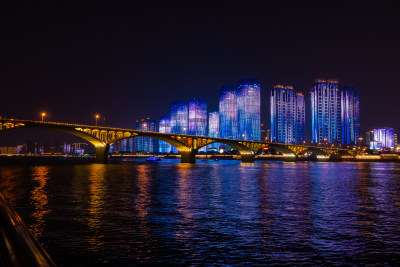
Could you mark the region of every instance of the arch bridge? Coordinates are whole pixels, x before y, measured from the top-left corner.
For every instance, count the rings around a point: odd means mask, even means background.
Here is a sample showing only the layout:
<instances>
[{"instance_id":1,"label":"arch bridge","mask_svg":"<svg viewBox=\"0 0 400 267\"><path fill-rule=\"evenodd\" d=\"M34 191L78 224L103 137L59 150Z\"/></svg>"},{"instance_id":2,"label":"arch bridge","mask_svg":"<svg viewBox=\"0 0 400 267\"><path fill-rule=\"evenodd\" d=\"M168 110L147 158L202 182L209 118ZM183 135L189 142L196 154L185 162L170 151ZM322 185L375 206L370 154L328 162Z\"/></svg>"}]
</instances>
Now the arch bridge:
<instances>
[{"instance_id":1,"label":"arch bridge","mask_svg":"<svg viewBox=\"0 0 400 267\"><path fill-rule=\"evenodd\" d=\"M19 128L36 129L43 129L54 130L78 136L94 145L96 152L96 162L101 163L106 163L107 161L110 144L126 138L139 136L152 138L164 141L176 147L181 156L181 163L195 163L195 157L199 149L214 142L225 144L234 148L240 153L243 162L253 162L256 154L266 147L273 149L281 154L289 161L295 161L297 156L308 152L326 156L328 159L331 155L340 154L348 154L353 152L351 150L334 148L301 145L273 143L250 140L241 140L189 135L182 134L164 133L127 129L65 123L10 119L0 119L0 132Z\"/></svg>"}]
</instances>

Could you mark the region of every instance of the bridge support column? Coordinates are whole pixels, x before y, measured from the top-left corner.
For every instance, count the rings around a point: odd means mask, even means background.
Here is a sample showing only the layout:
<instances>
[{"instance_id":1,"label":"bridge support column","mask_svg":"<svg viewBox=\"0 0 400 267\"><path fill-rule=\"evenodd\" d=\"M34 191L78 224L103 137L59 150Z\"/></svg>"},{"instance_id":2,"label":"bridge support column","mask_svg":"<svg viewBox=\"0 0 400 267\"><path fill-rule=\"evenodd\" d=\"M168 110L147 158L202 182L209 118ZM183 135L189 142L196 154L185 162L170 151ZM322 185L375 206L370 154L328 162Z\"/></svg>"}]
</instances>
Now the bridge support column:
<instances>
[{"instance_id":1,"label":"bridge support column","mask_svg":"<svg viewBox=\"0 0 400 267\"><path fill-rule=\"evenodd\" d=\"M255 154L241 154L242 162L245 163L252 163L254 162Z\"/></svg>"},{"instance_id":2,"label":"bridge support column","mask_svg":"<svg viewBox=\"0 0 400 267\"><path fill-rule=\"evenodd\" d=\"M107 163L108 158L109 144L105 144L105 146L101 146L95 147L96 151L96 163Z\"/></svg>"},{"instance_id":3,"label":"bridge support column","mask_svg":"<svg viewBox=\"0 0 400 267\"><path fill-rule=\"evenodd\" d=\"M284 161L287 162L296 162L297 160L297 155L293 154L286 154L284 158Z\"/></svg>"},{"instance_id":4,"label":"bridge support column","mask_svg":"<svg viewBox=\"0 0 400 267\"><path fill-rule=\"evenodd\" d=\"M196 162L195 157L197 153L197 149L193 149L189 151L179 151L179 152L181 156L181 163L194 163Z\"/></svg>"}]
</instances>

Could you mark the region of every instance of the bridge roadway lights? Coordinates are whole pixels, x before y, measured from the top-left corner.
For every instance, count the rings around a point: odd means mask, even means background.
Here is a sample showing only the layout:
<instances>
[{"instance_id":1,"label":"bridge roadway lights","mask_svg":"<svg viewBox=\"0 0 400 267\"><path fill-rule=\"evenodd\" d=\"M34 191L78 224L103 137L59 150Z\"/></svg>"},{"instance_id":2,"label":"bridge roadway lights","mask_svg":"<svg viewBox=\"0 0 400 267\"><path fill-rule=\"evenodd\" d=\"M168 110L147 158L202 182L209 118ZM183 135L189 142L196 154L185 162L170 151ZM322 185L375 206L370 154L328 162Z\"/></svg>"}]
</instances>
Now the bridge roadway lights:
<instances>
[{"instance_id":1,"label":"bridge roadway lights","mask_svg":"<svg viewBox=\"0 0 400 267\"><path fill-rule=\"evenodd\" d=\"M181 163L195 163L196 161L195 157L197 153L198 150L196 149L192 149L194 150L186 151L179 151L179 152L181 156Z\"/></svg>"},{"instance_id":2,"label":"bridge roadway lights","mask_svg":"<svg viewBox=\"0 0 400 267\"><path fill-rule=\"evenodd\" d=\"M108 159L108 153L110 145L108 144L107 144L104 146L95 147L96 153L96 163L107 163Z\"/></svg>"}]
</instances>

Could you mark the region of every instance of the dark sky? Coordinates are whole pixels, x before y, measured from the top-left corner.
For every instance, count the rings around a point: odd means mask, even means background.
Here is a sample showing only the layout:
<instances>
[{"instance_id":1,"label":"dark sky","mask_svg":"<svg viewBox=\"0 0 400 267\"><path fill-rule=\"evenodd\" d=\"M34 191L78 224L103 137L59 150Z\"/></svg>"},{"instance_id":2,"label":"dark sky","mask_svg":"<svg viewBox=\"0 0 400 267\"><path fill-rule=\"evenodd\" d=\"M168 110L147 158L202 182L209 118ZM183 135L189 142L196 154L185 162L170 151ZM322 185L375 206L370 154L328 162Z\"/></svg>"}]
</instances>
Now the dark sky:
<instances>
[{"instance_id":1,"label":"dark sky","mask_svg":"<svg viewBox=\"0 0 400 267\"><path fill-rule=\"evenodd\" d=\"M39 119L42 111L48 112L48 120L64 122L94 123L94 114L98 113L107 119L104 125L133 128L137 118L148 117L157 119L170 111L170 102L176 100L188 100L195 97L208 99L209 111L217 110L219 88L245 78L257 78L261 80L263 121L269 123L269 92L274 84L293 85L297 90L306 94L309 108L309 92L315 78L337 78L342 84L360 89L361 127L363 132L374 127L383 126L400 127L398 107L400 98L399 76L400 72L400 28L398 8L378 0L372 5L340 3L333 1L306 4L302 1L278 1L274 4L260 6L247 1L239 5L226 5L204 4L200 1L188 1L189 5L161 5L152 1L139 5L134 1L124 4L113 1L84 4L72 1L34 2L28 3L14 2L0 8L1 35L0 50L0 114L26 119Z\"/></svg>"}]
</instances>

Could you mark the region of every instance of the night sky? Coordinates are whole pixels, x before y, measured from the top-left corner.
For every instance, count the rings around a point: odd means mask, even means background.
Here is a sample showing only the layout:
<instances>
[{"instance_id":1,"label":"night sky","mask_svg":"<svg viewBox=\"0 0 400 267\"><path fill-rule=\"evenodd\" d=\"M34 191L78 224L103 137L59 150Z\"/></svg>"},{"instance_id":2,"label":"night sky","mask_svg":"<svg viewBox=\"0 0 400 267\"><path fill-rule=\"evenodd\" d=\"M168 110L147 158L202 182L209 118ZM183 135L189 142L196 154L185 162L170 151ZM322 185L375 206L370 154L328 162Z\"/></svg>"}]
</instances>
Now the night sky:
<instances>
[{"instance_id":1,"label":"night sky","mask_svg":"<svg viewBox=\"0 0 400 267\"><path fill-rule=\"evenodd\" d=\"M160 115L169 114L171 101L204 98L208 100L209 111L217 110L220 86L234 84L244 78L257 78L261 80L262 100L262 121L269 125L269 90L276 84L293 85L297 91L305 92L308 110L311 85L316 78L337 78L343 85L352 86L360 90L361 132L380 126L400 127L398 112L400 96L400 26L397 8L384 2L376 1L374 5L361 4L315 3L306 4L301 1L279 1L275 4L259 6L246 1L240 5L233 4L217 6L200 2L187 2L191 5L162 5L148 1L148 5L139 5L130 0L128 5L114 1L85 4L77 2L62 1L32 3L11 3L0 8L1 35L0 50L0 89L1 97L0 114L23 119L40 119L40 112L45 111L51 121L94 124L94 114L98 113L107 119L102 125L133 128L136 120L145 117L158 119Z\"/></svg>"}]
</instances>

